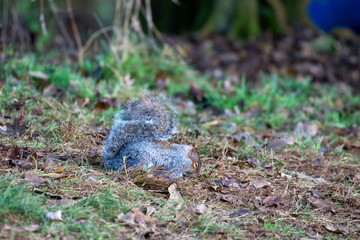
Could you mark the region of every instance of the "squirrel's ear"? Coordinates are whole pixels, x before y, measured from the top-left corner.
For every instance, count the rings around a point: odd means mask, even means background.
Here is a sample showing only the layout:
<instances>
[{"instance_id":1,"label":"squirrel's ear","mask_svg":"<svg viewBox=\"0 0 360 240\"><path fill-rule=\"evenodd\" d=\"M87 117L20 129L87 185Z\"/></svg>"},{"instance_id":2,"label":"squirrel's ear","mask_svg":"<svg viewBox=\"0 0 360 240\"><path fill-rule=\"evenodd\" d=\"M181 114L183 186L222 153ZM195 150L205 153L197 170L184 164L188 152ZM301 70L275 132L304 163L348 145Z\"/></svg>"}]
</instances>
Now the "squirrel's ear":
<instances>
[{"instance_id":1,"label":"squirrel's ear","mask_svg":"<svg viewBox=\"0 0 360 240\"><path fill-rule=\"evenodd\" d=\"M198 149L196 148L192 148L188 153L188 157L192 160L194 160L198 161L199 159Z\"/></svg>"}]
</instances>

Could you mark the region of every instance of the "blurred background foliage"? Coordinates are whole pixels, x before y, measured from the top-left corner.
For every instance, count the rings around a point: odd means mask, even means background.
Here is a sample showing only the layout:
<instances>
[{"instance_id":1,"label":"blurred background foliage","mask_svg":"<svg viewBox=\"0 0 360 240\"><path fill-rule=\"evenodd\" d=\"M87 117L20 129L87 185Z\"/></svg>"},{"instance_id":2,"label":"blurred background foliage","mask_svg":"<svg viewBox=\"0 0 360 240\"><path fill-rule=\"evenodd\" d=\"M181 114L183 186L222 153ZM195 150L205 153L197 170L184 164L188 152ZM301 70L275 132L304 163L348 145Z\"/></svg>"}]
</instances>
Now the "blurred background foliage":
<instances>
[{"instance_id":1,"label":"blurred background foliage","mask_svg":"<svg viewBox=\"0 0 360 240\"><path fill-rule=\"evenodd\" d=\"M157 0L155 1L140 1L142 6L151 3L152 19L157 29L162 33L187 35L196 33L205 36L215 33L224 33L233 38L249 38L265 31L276 33L283 33L287 31L290 25L307 24L306 9L309 0L299 0L295 1L289 0L215 0ZM70 2L82 42L89 38L96 30L113 24L116 8L116 0L103 1L97 0L75 0L71 1L48 0L3 0L0 9L2 45L6 44L4 39L6 35L11 36L6 40L11 43L22 41L37 46L37 50L41 50L45 43L62 41L56 33L61 33L70 47L74 47L76 39L68 40L72 38L71 29L71 19L68 13L67 4ZM146 10L140 9L139 18L142 25L148 22ZM121 2L125 5L130 3L134 5L139 1L125 0ZM67 34L63 29L66 28Z\"/></svg>"}]
</instances>

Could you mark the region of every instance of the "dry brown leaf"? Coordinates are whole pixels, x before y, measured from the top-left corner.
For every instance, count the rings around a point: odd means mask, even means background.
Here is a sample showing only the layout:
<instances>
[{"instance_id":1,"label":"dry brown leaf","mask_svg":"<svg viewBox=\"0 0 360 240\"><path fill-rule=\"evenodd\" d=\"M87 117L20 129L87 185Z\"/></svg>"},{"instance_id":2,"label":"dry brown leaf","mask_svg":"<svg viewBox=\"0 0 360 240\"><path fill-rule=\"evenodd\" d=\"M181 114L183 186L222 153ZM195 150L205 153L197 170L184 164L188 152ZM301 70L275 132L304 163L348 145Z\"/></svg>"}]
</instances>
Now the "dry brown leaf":
<instances>
[{"instance_id":1,"label":"dry brown leaf","mask_svg":"<svg viewBox=\"0 0 360 240\"><path fill-rule=\"evenodd\" d=\"M299 137L312 137L316 135L318 131L318 128L316 124L302 121L296 125L294 132L295 135Z\"/></svg>"},{"instance_id":2,"label":"dry brown leaf","mask_svg":"<svg viewBox=\"0 0 360 240\"><path fill-rule=\"evenodd\" d=\"M120 221L131 227L134 227L139 226L142 228L147 228L145 224L150 224L150 225L154 224L157 220L156 218L153 218L144 214L139 208L133 208L131 211L126 214L122 213L121 213L118 215L116 220L119 221Z\"/></svg>"},{"instance_id":3,"label":"dry brown leaf","mask_svg":"<svg viewBox=\"0 0 360 240\"><path fill-rule=\"evenodd\" d=\"M33 187L37 187L44 184L47 180L41 179L38 174L37 174L32 171L28 171L26 172L25 173L25 180L30 183L31 183Z\"/></svg>"},{"instance_id":4,"label":"dry brown leaf","mask_svg":"<svg viewBox=\"0 0 360 240\"><path fill-rule=\"evenodd\" d=\"M222 194L220 199L225 202L229 202L230 204L237 205L244 205L244 204L240 197L236 195L232 194Z\"/></svg>"},{"instance_id":5,"label":"dry brown leaf","mask_svg":"<svg viewBox=\"0 0 360 240\"><path fill-rule=\"evenodd\" d=\"M120 221L124 223L126 225L132 227L135 225L135 215L134 213L130 211L130 212L126 213L128 214L121 213L117 216L116 221Z\"/></svg>"},{"instance_id":6,"label":"dry brown leaf","mask_svg":"<svg viewBox=\"0 0 360 240\"><path fill-rule=\"evenodd\" d=\"M314 198L316 197L310 197L309 200L313 206L314 205L317 208L322 212L327 212L331 210L332 208L332 203L330 199L325 199L325 200Z\"/></svg>"},{"instance_id":7,"label":"dry brown leaf","mask_svg":"<svg viewBox=\"0 0 360 240\"><path fill-rule=\"evenodd\" d=\"M239 209L229 214L229 217L242 217L247 215L251 212L249 210L245 209Z\"/></svg>"},{"instance_id":8,"label":"dry brown leaf","mask_svg":"<svg viewBox=\"0 0 360 240\"><path fill-rule=\"evenodd\" d=\"M282 199L281 196L269 196L265 198L262 203L263 203L263 205L267 207L274 206L279 206L280 203L282 203Z\"/></svg>"},{"instance_id":9,"label":"dry brown leaf","mask_svg":"<svg viewBox=\"0 0 360 240\"><path fill-rule=\"evenodd\" d=\"M116 106L120 104L120 99L118 98L100 98L96 104L94 105L94 109L100 111L102 111L114 106Z\"/></svg>"},{"instance_id":10,"label":"dry brown leaf","mask_svg":"<svg viewBox=\"0 0 360 240\"><path fill-rule=\"evenodd\" d=\"M149 223L153 223L157 221L157 219L144 214L140 209L141 208L134 208L131 210L135 215L135 221L139 223L140 222Z\"/></svg>"},{"instance_id":11,"label":"dry brown leaf","mask_svg":"<svg viewBox=\"0 0 360 240\"><path fill-rule=\"evenodd\" d=\"M101 172L96 170L90 169L89 168L86 170L92 173L96 176L101 176L107 174L105 172Z\"/></svg>"},{"instance_id":12,"label":"dry brown leaf","mask_svg":"<svg viewBox=\"0 0 360 240\"><path fill-rule=\"evenodd\" d=\"M204 99L204 91L200 88L196 82L191 82L190 85L189 91L189 95L194 99L195 103L201 103Z\"/></svg>"},{"instance_id":13,"label":"dry brown leaf","mask_svg":"<svg viewBox=\"0 0 360 240\"><path fill-rule=\"evenodd\" d=\"M6 132L9 134L13 135L20 136L24 133L25 133L27 128L26 124L22 123L18 117L15 117L12 123L6 123Z\"/></svg>"},{"instance_id":14,"label":"dry brown leaf","mask_svg":"<svg viewBox=\"0 0 360 240\"><path fill-rule=\"evenodd\" d=\"M259 188L257 189L262 188L268 186L269 186L272 184L264 180L254 180L249 183L256 188Z\"/></svg>"},{"instance_id":15,"label":"dry brown leaf","mask_svg":"<svg viewBox=\"0 0 360 240\"><path fill-rule=\"evenodd\" d=\"M26 232L24 231L30 232L34 232L39 230L40 228L38 224L34 224L26 226L13 226L8 224L4 224L3 228L1 229L4 230L9 230L13 232Z\"/></svg>"},{"instance_id":16,"label":"dry brown leaf","mask_svg":"<svg viewBox=\"0 0 360 240\"><path fill-rule=\"evenodd\" d=\"M328 225L324 226L326 230L332 233L337 234L348 234L346 233L348 232L343 229L336 227L335 227L332 225Z\"/></svg>"},{"instance_id":17,"label":"dry brown leaf","mask_svg":"<svg viewBox=\"0 0 360 240\"><path fill-rule=\"evenodd\" d=\"M168 188L168 190L170 195L169 200L181 200L182 198L180 194L177 190L177 185L178 184L175 183L171 184Z\"/></svg>"}]
</instances>

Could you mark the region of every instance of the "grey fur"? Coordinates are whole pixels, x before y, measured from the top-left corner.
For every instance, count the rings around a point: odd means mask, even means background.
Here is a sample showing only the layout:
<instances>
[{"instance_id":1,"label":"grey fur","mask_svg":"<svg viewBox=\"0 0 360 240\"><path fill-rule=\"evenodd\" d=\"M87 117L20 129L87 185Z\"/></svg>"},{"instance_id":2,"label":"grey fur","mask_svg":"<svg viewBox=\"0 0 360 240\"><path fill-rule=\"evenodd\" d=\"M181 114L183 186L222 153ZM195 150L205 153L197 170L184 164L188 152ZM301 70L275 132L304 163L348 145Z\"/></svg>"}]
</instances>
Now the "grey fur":
<instances>
[{"instance_id":1,"label":"grey fur","mask_svg":"<svg viewBox=\"0 0 360 240\"><path fill-rule=\"evenodd\" d=\"M106 168L116 170L124 170L124 168L136 167L140 162L143 166L143 170L156 169L160 168L160 170L155 172L159 174L167 175L171 178L176 177L181 177L185 176L192 171L190 158L188 156L188 152L194 147L187 145L172 144L171 147L165 147L161 144L146 140L130 144L121 149L119 153L110 161L105 162ZM124 157L125 159L125 167L124 165Z\"/></svg>"},{"instance_id":2,"label":"grey fur","mask_svg":"<svg viewBox=\"0 0 360 240\"><path fill-rule=\"evenodd\" d=\"M103 162L106 168L114 170L124 170L123 164L125 159L126 168L133 167L139 164L143 164L145 171L150 167L158 168L162 166L162 171L157 172L160 174L170 173L169 177L182 177L191 171L192 162L188 155L189 151L194 148L190 145L168 144L164 144L158 141L167 140L177 129L177 115L170 101L162 95L156 95L152 93L146 93L145 98L132 100L125 103L121 111L115 116L113 125L102 152Z\"/></svg>"}]
</instances>

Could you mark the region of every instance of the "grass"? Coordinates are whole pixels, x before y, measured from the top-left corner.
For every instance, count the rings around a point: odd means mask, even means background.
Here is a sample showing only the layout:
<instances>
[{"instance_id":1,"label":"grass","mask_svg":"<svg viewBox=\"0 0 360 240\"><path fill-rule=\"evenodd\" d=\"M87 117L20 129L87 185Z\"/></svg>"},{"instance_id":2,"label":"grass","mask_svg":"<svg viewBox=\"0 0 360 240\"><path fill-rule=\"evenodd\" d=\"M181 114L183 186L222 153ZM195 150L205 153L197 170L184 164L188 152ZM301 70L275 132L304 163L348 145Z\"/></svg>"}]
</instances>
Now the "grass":
<instances>
[{"instance_id":1,"label":"grass","mask_svg":"<svg viewBox=\"0 0 360 240\"><path fill-rule=\"evenodd\" d=\"M288 236L294 238L302 238L307 237L307 235L303 230L298 228L299 227L294 227L283 222L285 221L279 221L273 222L269 221L265 221L263 225L264 228L270 231L280 233L284 236ZM273 238L268 238L271 239Z\"/></svg>"},{"instance_id":2,"label":"grass","mask_svg":"<svg viewBox=\"0 0 360 240\"><path fill-rule=\"evenodd\" d=\"M322 226L325 221L343 226L337 219L327 218L309 203L313 191L324 192L339 209L335 212L345 221L350 218L347 209L353 210L357 205L345 205L360 194L356 185L354 171L360 162L359 155L349 150L335 150L331 148L326 152L319 152L326 142L332 147L339 143L354 140L350 136L341 137L327 128L330 126L345 127L360 125L360 97L343 87L312 84L311 79L297 79L290 77L264 76L259 84L255 85L244 77L239 85L234 84L232 91L224 88L225 79L213 87L215 80L200 74L175 57L171 50L165 48L152 54L140 47L132 50L125 61L119 64L110 53L99 54L94 60L87 60L83 66L64 61L60 64L49 64L47 60L32 53L19 58L12 57L0 67L0 127L12 120L24 109L27 131L23 136L0 135L0 152L6 160L0 158L0 225L25 226L38 223L40 228L37 232L25 233L26 236L83 239L129 238L133 237L142 238L149 236L161 238L201 238L228 237L236 239L256 237L258 233L265 234L264 238L273 239L280 237L300 238L310 236L303 230L306 225ZM202 132L198 138L195 133L186 134L186 129L181 128L182 134L177 136L176 141L193 144L199 148L204 167L198 179L180 179L178 184L184 199L178 202L168 201L168 195L146 191L147 187L130 178L105 171L100 165L100 153L106 130L120 105L101 111L94 110L94 106L100 97L118 97L122 101L139 95L142 88L156 88L155 80L159 75L170 79L167 94L181 93L190 99L189 83L196 82L204 93L205 101L196 106L197 115L181 113L181 123L190 130L195 122ZM318 126L323 138L306 137L302 139L295 139L295 144L286 147L279 152L266 150L267 141L256 135L267 131L292 133L296 124L301 120L314 123ZM48 182L36 191L24 180L24 169L18 166L6 164L14 145L23 150L35 164L31 170ZM149 225L132 227L116 219L119 214L128 214L135 208L140 208L143 213L150 206L156 208L152 216L158 220L155 230ZM41 71L49 76L48 86L56 87L61 94L57 95L51 90L44 94L44 83L29 76L29 71ZM281 206L266 208L258 201L276 193L284 194ZM233 179L245 186L234 192L223 186L219 189L214 180ZM309 176L326 178L331 184L327 186L297 178L294 171L303 172ZM230 218L219 215L223 210L233 211L243 207L249 210L249 217ZM262 179L271 182L270 188L259 189L249 188L249 181ZM45 219L46 212L61 210L63 221L52 221ZM56 194L67 200L72 200L70 204L51 204L52 194ZM208 208L204 214L195 213L192 206L205 203ZM341 238L319 227L318 233L327 238ZM256 158L261 165L252 167L247 164L248 157ZM236 140L234 135L245 132L250 140ZM310 166L315 158L321 159L321 167ZM22 104L17 108L11 101L16 99ZM259 224L256 218L271 219ZM64 173L56 173L59 166L64 168ZM135 81L129 85L125 83L129 78ZM284 179L281 173L289 175L291 179ZM294 221L294 214L299 214L298 221ZM54 178L60 174L64 174L61 178ZM41 114L34 113L40 108ZM224 114L229 109L232 114ZM262 165L269 162L270 167ZM99 171L98 175L91 171Z\"/></svg>"},{"instance_id":3,"label":"grass","mask_svg":"<svg viewBox=\"0 0 360 240\"><path fill-rule=\"evenodd\" d=\"M45 197L33 194L29 189L29 186L23 184L21 185L17 185L13 183L15 177L8 175L0 176L0 221L4 223L28 224L34 221L42 221L44 218L45 211L42 205L45 201Z\"/></svg>"}]
</instances>

